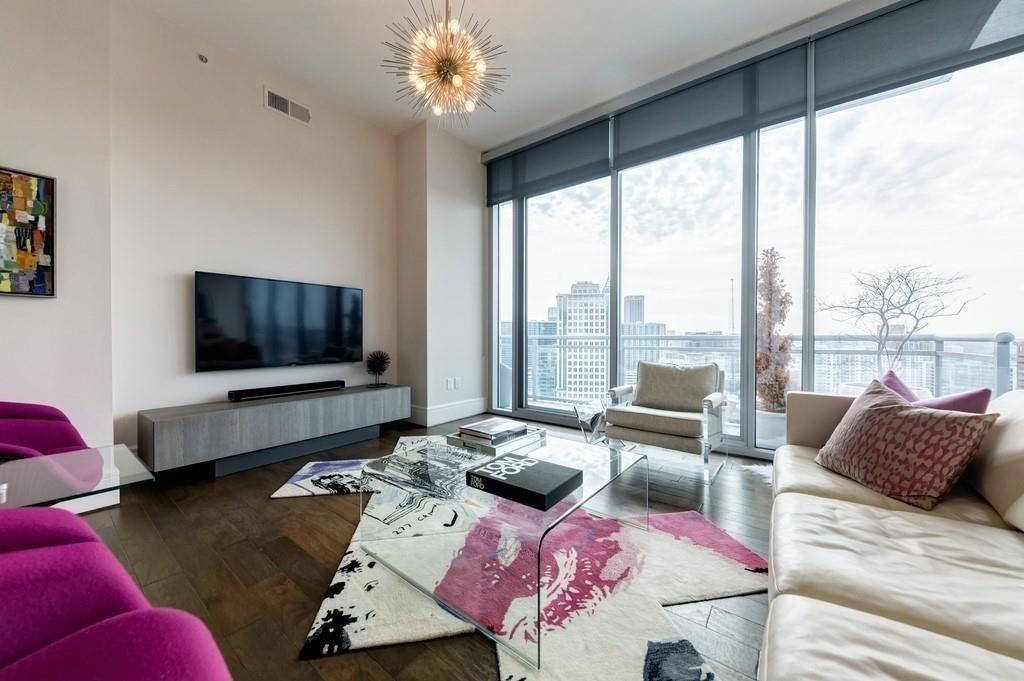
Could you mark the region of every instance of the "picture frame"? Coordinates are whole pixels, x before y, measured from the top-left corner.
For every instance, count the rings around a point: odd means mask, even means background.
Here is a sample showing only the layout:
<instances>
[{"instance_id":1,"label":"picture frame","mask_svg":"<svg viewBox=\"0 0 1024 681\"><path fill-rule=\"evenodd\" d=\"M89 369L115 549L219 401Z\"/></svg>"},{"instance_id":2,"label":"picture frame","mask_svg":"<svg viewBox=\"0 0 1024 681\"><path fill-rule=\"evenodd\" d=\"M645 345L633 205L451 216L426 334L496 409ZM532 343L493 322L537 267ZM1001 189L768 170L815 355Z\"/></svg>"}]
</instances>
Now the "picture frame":
<instances>
[{"instance_id":1,"label":"picture frame","mask_svg":"<svg viewBox=\"0 0 1024 681\"><path fill-rule=\"evenodd\" d=\"M47 175L0 166L0 295L33 298L55 298L56 292L56 179Z\"/></svg>"}]
</instances>

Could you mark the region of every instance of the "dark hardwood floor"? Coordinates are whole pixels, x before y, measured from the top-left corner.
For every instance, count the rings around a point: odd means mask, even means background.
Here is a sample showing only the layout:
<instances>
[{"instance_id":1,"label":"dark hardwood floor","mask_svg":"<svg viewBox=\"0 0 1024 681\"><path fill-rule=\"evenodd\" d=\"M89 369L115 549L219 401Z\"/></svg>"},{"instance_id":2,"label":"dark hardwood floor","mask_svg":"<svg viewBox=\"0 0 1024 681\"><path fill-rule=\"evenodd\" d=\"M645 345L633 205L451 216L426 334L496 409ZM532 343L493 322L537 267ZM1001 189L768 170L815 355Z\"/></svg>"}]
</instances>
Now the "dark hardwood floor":
<instances>
[{"instance_id":1,"label":"dark hardwood floor","mask_svg":"<svg viewBox=\"0 0 1024 681\"><path fill-rule=\"evenodd\" d=\"M303 679L341 681L490 681L498 678L494 646L480 634L358 651L310 662L297 661L297 654L359 518L359 495L272 499L268 496L307 460L367 458L389 454L399 436L451 432L453 423L428 429L401 426L387 429L382 438L217 479L148 483L123 491L121 506L85 516L155 604L189 610L209 625L237 681ZM767 553L771 493L766 463L734 457L711 489L702 485L697 456L649 451L651 512L698 510L763 556ZM760 595L667 607L675 624L717 668L720 681L754 677L768 599ZM551 427L557 435L580 438L578 432Z\"/></svg>"}]
</instances>

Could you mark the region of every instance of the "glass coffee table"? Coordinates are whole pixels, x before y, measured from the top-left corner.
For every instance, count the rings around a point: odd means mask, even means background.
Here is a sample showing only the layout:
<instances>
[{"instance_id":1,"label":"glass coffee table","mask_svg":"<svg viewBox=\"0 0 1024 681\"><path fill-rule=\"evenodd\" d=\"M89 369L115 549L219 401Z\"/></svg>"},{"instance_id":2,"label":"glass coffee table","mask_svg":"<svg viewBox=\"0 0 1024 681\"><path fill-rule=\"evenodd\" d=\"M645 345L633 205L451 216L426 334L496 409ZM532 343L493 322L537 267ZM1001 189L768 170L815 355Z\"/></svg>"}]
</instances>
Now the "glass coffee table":
<instances>
[{"instance_id":1,"label":"glass coffee table","mask_svg":"<svg viewBox=\"0 0 1024 681\"><path fill-rule=\"evenodd\" d=\"M15 459L0 463L0 509L52 504L104 492L119 490L130 485L153 479L153 475L136 455L125 445L112 445L45 456Z\"/></svg>"},{"instance_id":2,"label":"glass coffee table","mask_svg":"<svg viewBox=\"0 0 1024 681\"><path fill-rule=\"evenodd\" d=\"M589 575L578 550L584 543L607 541L621 522L647 530L649 509L647 457L642 453L548 437L543 447L514 453L583 470L582 486L545 512L466 486L465 472L491 460L492 456L435 442L407 446L402 442L393 454L366 464L362 470L361 501L365 502L357 537L361 549L443 607L475 626L479 631L534 668L540 668L543 635L576 612L585 595L579 590L602 588L600 575ZM596 542L589 549L601 550Z\"/></svg>"}]
</instances>

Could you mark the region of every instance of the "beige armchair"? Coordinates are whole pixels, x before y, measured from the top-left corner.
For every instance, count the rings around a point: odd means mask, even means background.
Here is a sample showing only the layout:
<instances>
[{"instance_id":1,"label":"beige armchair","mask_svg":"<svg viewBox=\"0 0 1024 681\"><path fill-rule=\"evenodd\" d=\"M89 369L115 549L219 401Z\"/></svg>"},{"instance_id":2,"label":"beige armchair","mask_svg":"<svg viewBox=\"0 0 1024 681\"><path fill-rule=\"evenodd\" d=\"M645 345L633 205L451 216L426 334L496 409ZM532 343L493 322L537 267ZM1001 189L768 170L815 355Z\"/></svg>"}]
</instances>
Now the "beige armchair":
<instances>
[{"instance_id":1,"label":"beige armchair","mask_svg":"<svg viewBox=\"0 0 1024 681\"><path fill-rule=\"evenodd\" d=\"M722 413L726 400L724 393L725 373L715 364L684 366L639 362L637 370L637 385L613 388L609 393L613 403L605 412L607 438L626 442L644 444L700 455L703 459L705 484L712 484L724 465L724 461L712 472L710 464L710 452L723 444Z\"/></svg>"}]
</instances>

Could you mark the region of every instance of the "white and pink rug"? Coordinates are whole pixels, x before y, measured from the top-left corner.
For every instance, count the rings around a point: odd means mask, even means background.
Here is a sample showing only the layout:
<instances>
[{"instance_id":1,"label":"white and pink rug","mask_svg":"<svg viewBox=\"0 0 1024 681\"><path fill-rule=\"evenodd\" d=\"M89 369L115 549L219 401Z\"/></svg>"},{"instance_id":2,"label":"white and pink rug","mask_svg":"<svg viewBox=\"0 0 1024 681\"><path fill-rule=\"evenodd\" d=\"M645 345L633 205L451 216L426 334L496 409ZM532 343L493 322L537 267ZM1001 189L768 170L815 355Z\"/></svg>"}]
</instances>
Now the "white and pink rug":
<instances>
[{"instance_id":1,"label":"white and pink rug","mask_svg":"<svg viewBox=\"0 0 1024 681\"><path fill-rule=\"evenodd\" d=\"M404 552L402 565L414 565L418 582L436 584L434 593L487 628L496 637L530 651L540 630L541 669L533 669L501 646L496 646L502 681L569 681L599 679L662 681L715 679L713 670L689 641L682 639L661 606L761 592L767 588L767 563L695 511L650 516L648 532L615 520L578 512L556 527L545 540L539 566L530 536L519 536L516 529L533 527L520 507L502 501L471 518L460 518L449 533L428 532L387 542L373 541L374 552L386 558L389 550ZM300 656L309 659L367 647L444 637L474 631L474 626L450 613L360 549L360 527L355 534L313 624ZM423 513L424 523L456 523L448 513ZM537 605L538 580L542 596L539 620ZM389 503L380 494L371 503ZM409 561L409 555L421 555L423 560Z\"/></svg>"}]
</instances>

